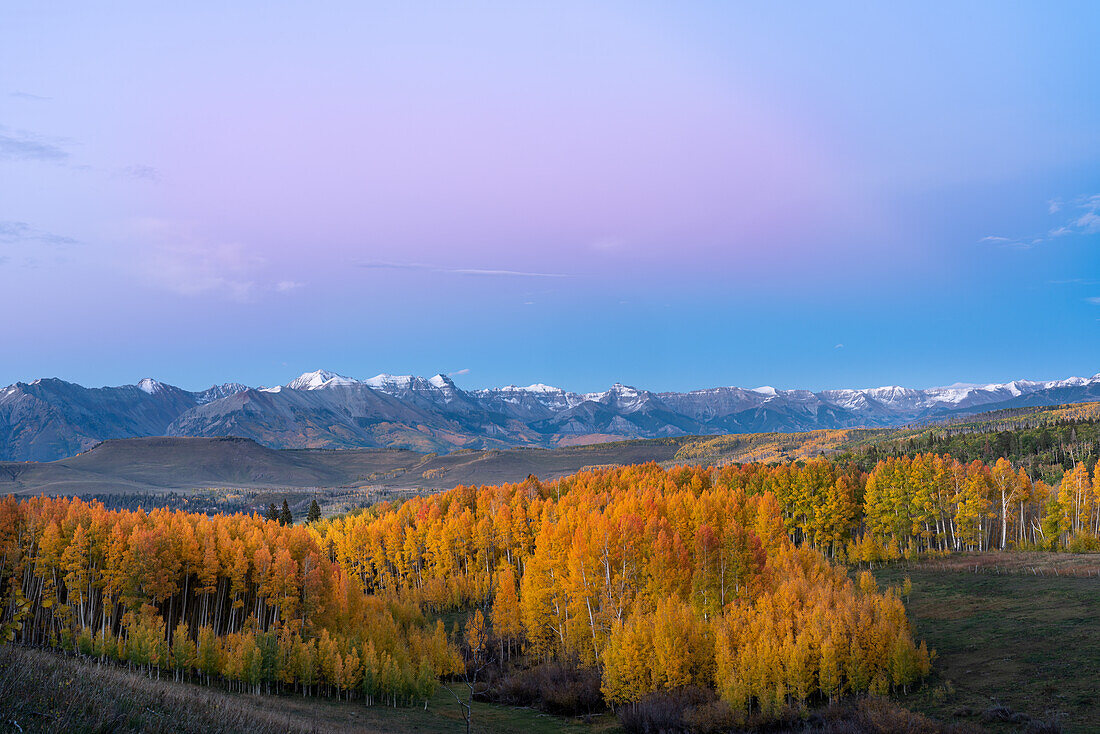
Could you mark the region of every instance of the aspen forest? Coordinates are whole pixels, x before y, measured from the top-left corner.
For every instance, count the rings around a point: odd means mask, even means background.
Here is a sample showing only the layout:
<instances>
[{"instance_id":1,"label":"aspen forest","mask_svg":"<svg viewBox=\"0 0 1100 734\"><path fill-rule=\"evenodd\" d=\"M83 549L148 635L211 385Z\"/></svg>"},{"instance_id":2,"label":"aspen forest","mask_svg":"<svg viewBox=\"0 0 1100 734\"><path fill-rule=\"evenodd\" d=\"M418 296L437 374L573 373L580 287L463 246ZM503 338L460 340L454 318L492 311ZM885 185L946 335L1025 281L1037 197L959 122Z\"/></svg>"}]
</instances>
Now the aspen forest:
<instances>
[{"instance_id":1,"label":"aspen forest","mask_svg":"<svg viewBox=\"0 0 1100 734\"><path fill-rule=\"evenodd\" d=\"M1052 488L1007 462L962 464L943 454L881 460L869 473L825 457L797 463L661 468L654 464L588 471L553 481L457 488L295 526L244 514L210 516L169 510L108 511L99 503L63 498L0 499L0 633L7 642L57 649L146 672L249 692L354 699L368 705L425 705L441 681L459 680L489 661L503 669L556 662L599 672L599 692L608 707L630 706L652 693L692 686L714 691L739 715L762 717L855 693L885 694L920 684L935 656L912 632L899 588L880 588L861 566L921 555L1018 548L1092 548L1100 526L1100 484L1081 463ZM457 611L465 621L448 629L442 618Z\"/></svg>"}]
</instances>

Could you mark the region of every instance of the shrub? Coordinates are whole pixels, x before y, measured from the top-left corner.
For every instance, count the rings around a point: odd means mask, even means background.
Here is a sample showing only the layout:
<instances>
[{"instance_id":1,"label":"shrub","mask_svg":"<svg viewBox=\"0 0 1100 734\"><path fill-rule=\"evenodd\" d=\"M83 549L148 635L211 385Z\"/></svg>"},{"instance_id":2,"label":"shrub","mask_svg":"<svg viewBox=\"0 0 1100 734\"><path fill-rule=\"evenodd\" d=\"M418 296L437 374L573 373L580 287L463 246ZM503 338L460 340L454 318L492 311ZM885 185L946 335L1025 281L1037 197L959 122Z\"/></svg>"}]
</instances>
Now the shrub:
<instances>
[{"instance_id":1,"label":"shrub","mask_svg":"<svg viewBox=\"0 0 1100 734\"><path fill-rule=\"evenodd\" d=\"M617 713L620 723L627 734L660 734L697 731L692 727L698 714L698 723L708 726L713 725L721 709L712 690L694 686L689 686L669 691L664 690L651 693L638 702L622 706ZM725 704L724 709L729 712L732 723L733 711ZM698 731L716 731L708 728Z\"/></svg>"},{"instance_id":2,"label":"shrub","mask_svg":"<svg viewBox=\"0 0 1100 734\"><path fill-rule=\"evenodd\" d=\"M1068 551L1072 553L1093 553L1100 552L1100 539L1093 535L1085 533L1081 533L1071 537L1067 545Z\"/></svg>"},{"instance_id":3,"label":"shrub","mask_svg":"<svg viewBox=\"0 0 1100 734\"><path fill-rule=\"evenodd\" d=\"M529 669L517 670L499 679L490 693L490 697L502 703L520 706L531 706L547 713L576 716L601 712L605 708L600 690L600 677L599 670L558 663L545 663Z\"/></svg>"}]
</instances>

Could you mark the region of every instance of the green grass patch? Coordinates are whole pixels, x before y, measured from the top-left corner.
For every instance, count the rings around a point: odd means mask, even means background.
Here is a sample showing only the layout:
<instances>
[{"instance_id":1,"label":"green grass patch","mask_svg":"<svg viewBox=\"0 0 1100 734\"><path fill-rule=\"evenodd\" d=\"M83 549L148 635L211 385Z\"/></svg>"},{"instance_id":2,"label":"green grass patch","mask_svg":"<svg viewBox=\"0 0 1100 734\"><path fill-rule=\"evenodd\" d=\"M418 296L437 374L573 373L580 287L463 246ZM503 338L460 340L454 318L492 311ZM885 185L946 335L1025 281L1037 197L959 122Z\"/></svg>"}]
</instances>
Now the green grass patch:
<instances>
[{"instance_id":1,"label":"green grass patch","mask_svg":"<svg viewBox=\"0 0 1100 734\"><path fill-rule=\"evenodd\" d=\"M912 579L913 590L908 606L917 639L923 639L937 652L932 678L921 689L899 699L902 705L944 721L960 718L967 721L998 704L1038 719L1059 721L1070 732L1100 731L1100 585L1099 579L1022 575L998 575L914 566L894 566L874 571L880 585L900 586L906 574ZM993 731L1016 731L1019 725L982 722Z\"/></svg>"}]
</instances>

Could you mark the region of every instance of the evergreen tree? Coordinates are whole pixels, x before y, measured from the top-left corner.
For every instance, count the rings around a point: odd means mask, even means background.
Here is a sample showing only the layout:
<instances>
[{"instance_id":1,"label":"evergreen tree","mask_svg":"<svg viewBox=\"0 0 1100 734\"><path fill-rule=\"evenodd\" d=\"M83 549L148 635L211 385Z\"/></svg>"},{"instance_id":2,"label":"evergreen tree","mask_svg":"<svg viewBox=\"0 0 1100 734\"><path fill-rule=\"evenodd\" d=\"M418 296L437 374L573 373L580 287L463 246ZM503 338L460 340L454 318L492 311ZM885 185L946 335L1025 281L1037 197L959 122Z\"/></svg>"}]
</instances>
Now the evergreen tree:
<instances>
[{"instance_id":1,"label":"evergreen tree","mask_svg":"<svg viewBox=\"0 0 1100 734\"><path fill-rule=\"evenodd\" d=\"M313 499L309 508L306 519L307 523L311 523L320 519L321 515L321 509L316 499Z\"/></svg>"},{"instance_id":2,"label":"evergreen tree","mask_svg":"<svg viewBox=\"0 0 1100 734\"><path fill-rule=\"evenodd\" d=\"M274 503L270 503L265 513L264 518L270 521L279 521L279 511Z\"/></svg>"},{"instance_id":3,"label":"evergreen tree","mask_svg":"<svg viewBox=\"0 0 1100 734\"><path fill-rule=\"evenodd\" d=\"M293 518L287 500L284 499L281 511L279 512L278 521L282 526L288 526L293 524Z\"/></svg>"}]
</instances>

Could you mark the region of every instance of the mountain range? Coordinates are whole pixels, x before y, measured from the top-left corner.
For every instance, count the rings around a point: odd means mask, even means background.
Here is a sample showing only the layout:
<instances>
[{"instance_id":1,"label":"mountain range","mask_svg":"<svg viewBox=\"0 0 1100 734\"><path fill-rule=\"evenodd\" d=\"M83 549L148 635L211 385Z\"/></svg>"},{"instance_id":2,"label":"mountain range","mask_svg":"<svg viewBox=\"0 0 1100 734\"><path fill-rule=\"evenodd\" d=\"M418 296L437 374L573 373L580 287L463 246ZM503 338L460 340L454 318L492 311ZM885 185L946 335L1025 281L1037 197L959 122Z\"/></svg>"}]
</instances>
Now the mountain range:
<instances>
[{"instance_id":1,"label":"mountain range","mask_svg":"<svg viewBox=\"0 0 1100 734\"><path fill-rule=\"evenodd\" d=\"M962 384L928 389L889 387L819 391L721 387L684 392L653 392L616 383L604 392L577 393L541 384L464 391L445 375L430 377L381 375L363 381L320 370L302 375L283 386L254 388L230 382L196 393L147 378L132 386L89 388L55 378L21 382L0 390L0 461L50 461L82 452L107 439L158 436L210 437L229 436L249 438L271 448L402 448L443 453L463 449L566 446L621 439L904 425L1000 409L1100 400L1100 376L981 385Z\"/></svg>"}]
</instances>

